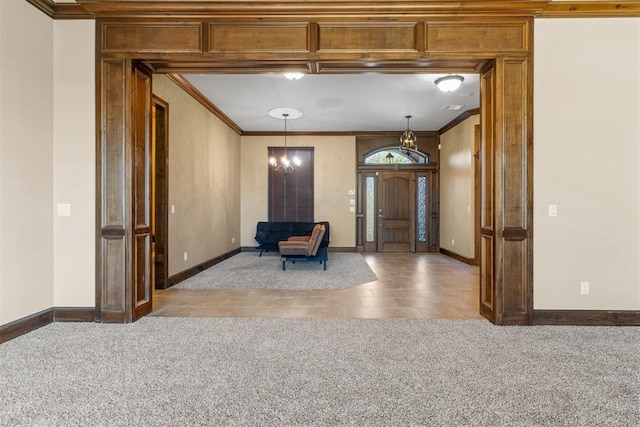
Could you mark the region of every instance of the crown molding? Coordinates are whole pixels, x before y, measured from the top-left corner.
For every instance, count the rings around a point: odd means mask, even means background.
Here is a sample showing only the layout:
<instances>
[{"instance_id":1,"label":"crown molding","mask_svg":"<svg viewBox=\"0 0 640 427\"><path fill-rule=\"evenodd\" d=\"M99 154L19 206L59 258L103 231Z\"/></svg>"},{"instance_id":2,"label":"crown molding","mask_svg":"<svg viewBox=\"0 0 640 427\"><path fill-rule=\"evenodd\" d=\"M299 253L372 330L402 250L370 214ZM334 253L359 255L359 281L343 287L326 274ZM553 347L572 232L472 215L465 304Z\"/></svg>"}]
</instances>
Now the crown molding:
<instances>
[{"instance_id":1,"label":"crown molding","mask_svg":"<svg viewBox=\"0 0 640 427\"><path fill-rule=\"evenodd\" d=\"M189 1L173 0L148 1L136 0L123 2L111 0L77 0L85 10L97 16L114 17L132 16L145 17L173 16L186 18L217 17L268 16L291 17L312 15L316 17L349 17L362 18L368 16L382 16L409 17L417 15L508 15L534 16L547 5L548 0L477 0L473 1L443 0L436 1L424 0L411 1L401 0L285 0L242 1L222 0Z\"/></svg>"},{"instance_id":2,"label":"crown molding","mask_svg":"<svg viewBox=\"0 0 640 427\"><path fill-rule=\"evenodd\" d=\"M627 1L614 2L610 1L583 1L579 2L575 1L566 1L550 2L537 16L543 18L573 18L596 17L640 17L640 1Z\"/></svg>"},{"instance_id":3,"label":"crown molding","mask_svg":"<svg viewBox=\"0 0 640 427\"><path fill-rule=\"evenodd\" d=\"M88 13L79 3L56 3L52 0L25 0L29 3L53 19L94 19L94 15Z\"/></svg>"},{"instance_id":4,"label":"crown molding","mask_svg":"<svg viewBox=\"0 0 640 427\"><path fill-rule=\"evenodd\" d=\"M439 128L438 134L441 135L461 123L468 118L472 116L480 114L479 108L468 110L462 113L444 126L440 130Z\"/></svg>"},{"instance_id":5,"label":"crown molding","mask_svg":"<svg viewBox=\"0 0 640 427\"><path fill-rule=\"evenodd\" d=\"M450 15L463 16L467 15L522 16L549 18L610 17L640 17L640 1L566 1L534 0L478 0L474 1L442 0L437 1L419 0L410 2L403 0L368 0L362 1L316 0L312 1L292 0L239 1L227 0L159 0L155 1L135 0L124 1L110 0L76 0L78 3L56 3L52 0L25 0L53 19L94 19L99 17L122 18L157 18L176 17L197 19L265 16L282 18L313 15L317 17L350 17L383 16L388 17L435 16Z\"/></svg>"},{"instance_id":6,"label":"crown molding","mask_svg":"<svg viewBox=\"0 0 640 427\"><path fill-rule=\"evenodd\" d=\"M243 135L243 130L232 120L212 103L196 88L187 80L182 75L176 74L166 74L167 77L208 110L229 127L236 133L239 135Z\"/></svg>"}]
</instances>

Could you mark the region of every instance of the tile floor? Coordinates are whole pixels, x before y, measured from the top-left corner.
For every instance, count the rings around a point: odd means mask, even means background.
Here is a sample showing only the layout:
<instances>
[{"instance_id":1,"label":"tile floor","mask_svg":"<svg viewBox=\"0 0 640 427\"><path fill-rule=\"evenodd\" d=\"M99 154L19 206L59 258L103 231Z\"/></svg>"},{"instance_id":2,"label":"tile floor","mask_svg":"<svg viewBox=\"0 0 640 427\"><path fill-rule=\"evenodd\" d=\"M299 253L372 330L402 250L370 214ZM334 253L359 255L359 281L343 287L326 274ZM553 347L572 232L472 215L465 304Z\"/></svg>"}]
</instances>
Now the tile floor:
<instances>
[{"instance_id":1,"label":"tile floor","mask_svg":"<svg viewBox=\"0 0 640 427\"><path fill-rule=\"evenodd\" d=\"M153 291L153 315L173 317L238 317L319 318L447 318L482 319L478 313L479 269L440 254L362 254L379 280L335 291L326 289L293 291L289 290L201 290L171 289Z\"/></svg>"}]
</instances>

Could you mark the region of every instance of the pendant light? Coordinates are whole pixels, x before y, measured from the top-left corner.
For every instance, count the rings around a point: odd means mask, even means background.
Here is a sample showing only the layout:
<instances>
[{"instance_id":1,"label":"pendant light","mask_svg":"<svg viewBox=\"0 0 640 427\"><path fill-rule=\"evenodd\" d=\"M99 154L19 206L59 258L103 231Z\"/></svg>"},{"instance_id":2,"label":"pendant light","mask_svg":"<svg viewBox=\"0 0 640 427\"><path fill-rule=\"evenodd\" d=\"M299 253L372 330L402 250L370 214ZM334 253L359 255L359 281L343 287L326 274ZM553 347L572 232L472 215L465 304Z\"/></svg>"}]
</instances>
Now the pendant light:
<instances>
[{"instance_id":1,"label":"pendant light","mask_svg":"<svg viewBox=\"0 0 640 427\"><path fill-rule=\"evenodd\" d=\"M407 128L405 132L401 135L400 140L400 149L416 149L416 135L410 130L409 125L409 121L412 116L410 115L404 116L407 120Z\"/></svg>"}]
</instances>

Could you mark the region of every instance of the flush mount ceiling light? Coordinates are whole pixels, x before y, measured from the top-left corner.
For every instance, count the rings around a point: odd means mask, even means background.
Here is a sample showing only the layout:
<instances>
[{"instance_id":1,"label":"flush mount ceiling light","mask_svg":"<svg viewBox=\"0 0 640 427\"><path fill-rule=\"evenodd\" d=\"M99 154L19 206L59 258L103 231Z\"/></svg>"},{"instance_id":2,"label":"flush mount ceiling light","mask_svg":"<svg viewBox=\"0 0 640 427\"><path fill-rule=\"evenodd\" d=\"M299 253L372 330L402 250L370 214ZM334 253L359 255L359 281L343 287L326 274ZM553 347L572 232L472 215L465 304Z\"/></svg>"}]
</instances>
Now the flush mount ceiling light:
<instances>
[{"instance_id":1,"label":"flush mount ceiling light","mask_svg":"<svg viewBox=\"0 0 640 427\"><path fill-rule=\"evenodd\" d=\"M304 77L304 73L298 72L289 72L284 74L285 77L290 80L298 80Z\"/></svg>"},{"instance_id":2,"label":"flush mount ceiling light","mask_svg":"<svg viewBox=\"0 0 640 427\"><path fill-rule=\"evenodd\" d=\"M459 75L448 75L443 77L442 77L435 80L435 84L441 91L446 92L452 92L458 89L464 80L464 77Z\"/></svg>"},{"instance_id":3,"label":"flush mount ceiling light","mask_svg":"<svg viewBox=\"0 0 640 427\"><path fill-rule=\"evenodd\" d=\"M407 128L405 132L401 135L400 140L400 147L403 149L416 149L416 135L410 130L409 125L409 121L412 116L410 115L404 116L407 120Z\"/></svg>"},{"instance_id":4,"label":"flush mount ceiling light","mask_svg":"<svg viewBox=\"0 0 640 427\"><path fill-rule=\"evenodd\" d=\"M284 107L279 108L275 108L268 111L268 114L272 117L280 119L284 119L284 153L282 157L278 158L273 156L269 158L269 163L272 169L285 175L289 173L299 170L302 164L301 160L297 156L290 160L287 155L287 120L302 117L302 111L292 108Z\"/></svg>"}]
</instances>

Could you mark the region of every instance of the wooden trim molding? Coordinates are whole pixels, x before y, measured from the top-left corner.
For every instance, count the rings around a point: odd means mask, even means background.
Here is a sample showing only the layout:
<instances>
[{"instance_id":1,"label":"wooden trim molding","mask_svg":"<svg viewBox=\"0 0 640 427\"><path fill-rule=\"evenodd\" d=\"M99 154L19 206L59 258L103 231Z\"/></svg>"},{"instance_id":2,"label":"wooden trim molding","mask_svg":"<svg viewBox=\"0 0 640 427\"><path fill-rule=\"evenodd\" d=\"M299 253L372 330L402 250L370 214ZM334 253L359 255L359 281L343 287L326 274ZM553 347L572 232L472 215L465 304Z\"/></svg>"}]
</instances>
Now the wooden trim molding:
<instances>
[{"instance_id":1,"label":"wooden trim molding","mask_svg":"<svg viewBox=\"0 0 640 427\"><path fill-rule=\"evenodd\" d=\"M53 322L53 311L52 307L47 309L22 318L1 326L0 327L0 344L49 324Z\"/></svg>"},{"instance_id":2,"label":"wooden trim molding","mask_svg":"<svg viewBox=\"0 0 640 427\"><path fill-rule=\"evenodd\" d=\"M79 3L56 3L52 0L25 0L29 3L53 19L92 19L95 17L86 11Z\"/></svg>"},{"instance_id":3,"label":"wooden trim molding","mask_svg":"<svg viewBox=\"0 0 640 427\"><path fill-rule=\"evenodd\" d=\"M91 307L52 307L14 321L0 326L0 344L47 325L53 322L95 322L95 308Z\"/></svg>"},{"instance_id":4,"label":"wooden trim molding","mask_svg":"<svg viewBox=\"0 0 640 427\"><path fill-rule=\"evenodd\" d=\"M239 135L243 134L242 129L232 120L212 103L197 89L187 80L182 75L176 74L166 74L167 77L208 110Z\"/></svg>"},{"instance_id":5,"label":"wooden trim molding","mask_svg":"<svg viewBox=\"0 0 640 427\"><path fill-rule=\"evenodd\" d=\"M438 134L441 135L445 133L464 121L470 117L481 114L479 108L468 110L462 113L458 116L448 123L438 131Z\"/></svg>"},{"instance_id":6,"label":"wooden trim molding","mask_svg":"<svg viewBox=\"0 0 640 427\"><path fill-rule=\"evenodd\" d=\"M476 266L479 264L477 259L473 258L469 258L462 256L444 248L440 247L439 252L444 255L457 260L464 263L472 266Z\"/></svg>"},{"instance_id":7,"label":"wooden trim molding","mask_svg":"<svg viewBox=\"0 0 640 427\"><path fill-rule=\"evenodd\" d=\"M314 14L320 17L341 15L366 14L375 16L384 15L398 17L409 17L417 15L445 15L472 16L509 13L520 16L545 17L635 17L640 16L640 3L636 1L576 1L522 0L430 1L426 0L409 2L372 0L363 2L345 1L320 2L316 1L295 1L284 3L276 1L251 2L216 1L126 2L107 0L77 0L81 8L92 15L103 16L116 14L123 17L140 16L144 17L173 16L205 17L213 15L228 14L242 15L247 13L269 16L280 14L291 16ZM52 0L32 0L49 2Z\"/></svg>"},{"instance_id":8,"label":"wooden trim molding","mask_svg":"<svg viewBox=\"0 0 640 427\"><path fill-rule=\"evenodd\" d=\"M53 307L53 322L95 322L95 307Z\"/></svg>"},{"instance_id":9,"label":"wooden trim molding","mask_svg":"<svg viewBox=\"0 0 640 427\"><path fill-rule=\"evenodd\" d=\"M274 1L266 1L259 4L252 2L211 1L157 2L133 2L125 3L113 0L77 0L77 3L56 3L52 0L25 0L53 19L93 19L97 17L117 15L124 18L136 17L171 16L184 16L206 18L216 15L259 13L272 16L277 14L298 15L313 13L319 15L333 16L337 13L347 14L362 13L403 17L428 14L479 15L496 13L549 18L612 17L640 17L640 1L557 1L543 0L537 1L515 0L480 0L472 2L431 1L399 2L378 1L358 2L347 1L321 2L293 2L284 4Z\"/></svg>"},{"instance_id":10,"label":"wooden trim molding","mask_svg":"<svg viewBox=\"0 0 640 427\"><path fill-rule=\"evenodd\" d=\"M640 2L624 0L626 1L558 1L550 2L542 11L537 14L538 17L549 18L568 18L601 17L640 17Z\"/></svg>"},{"instance_id":11,"label":"wooden trim molding","mask_svg":"<svg viewBox=\"0 0 640 427\"><path fill-rule=\"evenodd\" d=\"M56 6L56 3L53 2L53 0L27 0L28 4L29 3L51 18L54 18Z\"/></svg>"},{"instance_id":12,"label":"wooden trim molding","mask_svg":"<svg viewBox=\"0 0 640 427\"><path fill-rule=\"evenodd\" d=\"M233 250L219 256L211 259L200 264L194 266L188 269L168 277L167 282L167 288L168 288L193 276L225 260L241 252L241 247Z\"/></svg>"},{"instance_id":13,"label":"wooden trim molding","mask_svg":"<svg viewBox=\"0 0 640 427\"><path fill-rule=\"evenodd\" d=\"M640 326L640 311L595 310L534 310L532 325L567 325L590 326Z\"/></svg>"}]
</instances>

